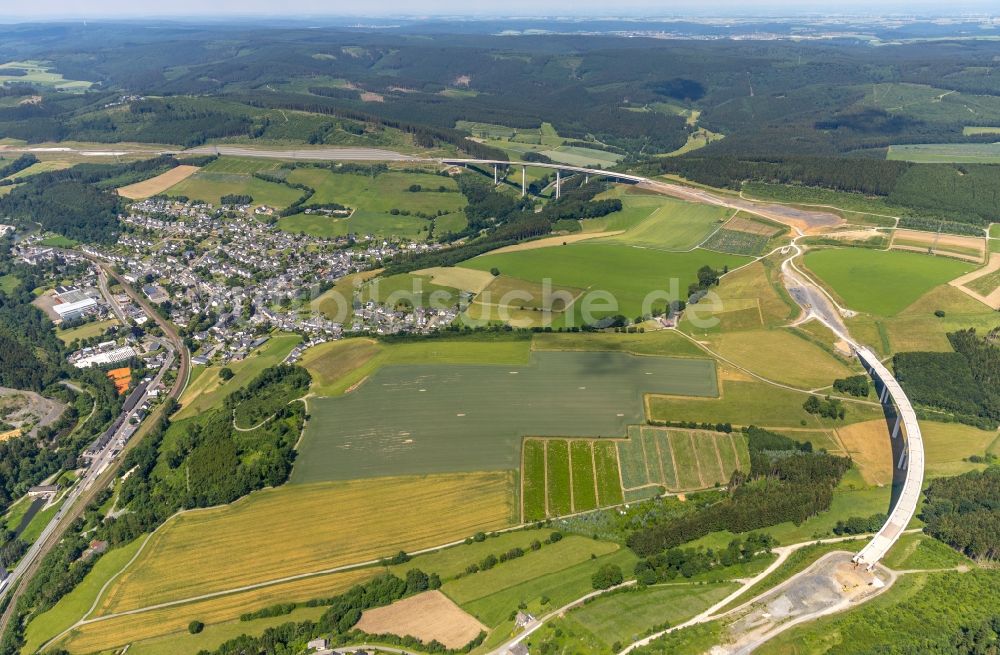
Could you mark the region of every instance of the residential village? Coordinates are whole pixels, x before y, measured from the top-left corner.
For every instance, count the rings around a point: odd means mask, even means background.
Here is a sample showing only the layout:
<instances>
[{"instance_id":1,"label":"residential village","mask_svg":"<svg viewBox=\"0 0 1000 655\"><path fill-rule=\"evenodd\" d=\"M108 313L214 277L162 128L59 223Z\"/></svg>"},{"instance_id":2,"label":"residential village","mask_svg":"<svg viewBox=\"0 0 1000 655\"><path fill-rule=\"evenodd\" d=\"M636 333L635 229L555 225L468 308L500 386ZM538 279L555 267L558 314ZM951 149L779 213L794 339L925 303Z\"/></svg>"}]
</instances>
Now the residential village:
<instances>
[{"instance_id":1,"label":"residential village","mask_svg":"<svg viewBox=\"0 0 1000 655\"><path fill-rule=\"evenodd\" d=\"M304 340L287 358L294 362L307 347L355 333L429 332L452 323L459 313L453 308L391 307L374 302L360 302L357 295L344 301L351 311L339 322L319 311L317 300L339 280L352 273L379 268L384 261L404 251L423 251L441 246L361 235L327 240L283 231L268 221L268 209L235 204L216 207L210 204L155 198L134 202L120 219L124 229L114 247L83 246L79 253L43 246L39 235L19 240L14 253L27 262L39 264L58 256L69 263L88 262L87 256L117 265L121 275L182 330L192 351L194 365L219 364L241 360L263 344L273 330L301 334ZM114 295L115 308L101 298L95 266L90 266L69 286L59 288L49 298L50 307L44 307L56 321L100 320L124 315L128 321L140 326L147 318L120 288ZM129 343L103 341L73 353L69 359L78 366L117 364L132 355Z\"/></svg>"}]
</instances>

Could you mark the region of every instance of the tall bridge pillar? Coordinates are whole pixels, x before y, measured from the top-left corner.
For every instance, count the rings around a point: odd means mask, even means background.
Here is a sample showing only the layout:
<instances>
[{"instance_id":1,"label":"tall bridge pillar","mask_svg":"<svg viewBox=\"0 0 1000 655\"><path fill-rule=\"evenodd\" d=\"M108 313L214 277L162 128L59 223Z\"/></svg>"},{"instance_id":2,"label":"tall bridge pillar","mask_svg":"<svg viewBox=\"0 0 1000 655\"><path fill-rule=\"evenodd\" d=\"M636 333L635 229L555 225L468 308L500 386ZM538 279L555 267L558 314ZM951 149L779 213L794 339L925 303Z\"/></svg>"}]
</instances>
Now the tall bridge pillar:
<instances>
[{"instance_id":1,"label":"tall bridge pillar","mask_svg":"<svg viewBox=\"0 0 1000 655\"><path fill-rule=\"evenodd\" d=\"M556 175L555 198L559 199L561 195L561 170L557 168L556 171Z\"/></svg>"},{"instance_id":2,"label":"tall bridge pillar","mask_svg":"<svg viewBox=\"0 0 1000 655\"><path fill-rule=\"evenodd\" d=\"M498 172L498 165L494 163L494 186L498 185L499 181Z\"/></svg>"},{"instance_id":3,"label":"tall bridge pillar","mask_svg":"<svg viewBox=\"0 0 1000 655\"><path fill-rule=\"evenodd\" d=\"M521 194L522 198L526 196L526 166L522 166L522 192Z\"/></svg>"}]
</instances>

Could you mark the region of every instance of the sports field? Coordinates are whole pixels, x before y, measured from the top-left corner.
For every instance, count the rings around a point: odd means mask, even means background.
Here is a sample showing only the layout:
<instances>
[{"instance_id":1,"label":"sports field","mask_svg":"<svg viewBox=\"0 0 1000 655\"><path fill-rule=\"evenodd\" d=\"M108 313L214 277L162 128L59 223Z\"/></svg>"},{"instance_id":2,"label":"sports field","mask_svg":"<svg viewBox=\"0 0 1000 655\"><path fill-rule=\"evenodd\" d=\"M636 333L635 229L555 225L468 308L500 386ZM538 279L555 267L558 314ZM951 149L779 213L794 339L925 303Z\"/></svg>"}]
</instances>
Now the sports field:
<instances>
[{"instance_id":1,"label":"sports field","mask_svg":"<svg viewBox=\"0 0 1000 655\"><path fill-rule=\"evenodd\" d=\"M705 264L721 270L726 265L731 269L749 261L745 257L711 252L697 249L690 252L665 253L657 250L631 247L627 245L580 242L567 246L480 256L464 262L460 266L488 271L495 267L506 275L538 283L548 278L557 285L610 293L613 300L595 305L592 312L596 317L621 313L631 318L643 312L644 301L648 300L664 306L672 280L676 280L677 289L685 293L688 285L696 280L696 271ZM578 316L585 303L577 302L574 306L574 316Z\"/></svg>"},{"instance_id":2,"label":"sports field","mask_svg":"<svg viewBox=\"0 0 1000 655\"><path fill-rule=\"evenodd\" d=\"M228 506L188 512L172 518L152 535L138 559L110 585L100 600L97 614L108 614L299 574L386 557L402 550L408 551L440 545L482 531L504 528L517 518L512 506L512 475L508 473L477 473L284 486L259 492ZM260 565L264 553L274 553L265 566Z\"/></svg>"},{"instance_id":3,"label":"sports field","mask_svg":"<svg viewBox=\"0 0 1000 655\"><path fill-rule=\"evenodd\" d=\"M906 252L887 252L864 249L825 249L806 253L804 263L840 297L848 308L881 316L895 315L933 288L972 270L974 265L945 258Z\"/></svg>"},{"instance_id":4,"label":"sports field","mask_svg":"<svg viewBox=\"0 0 1000 655\"><path fill-rule=\"evenodd\" d=\"M700 431L678 430L639 425L629 427L629 440L616 442L621 463L622 481L626 491L651 486L662 486L672 492L689 491L727 483L735 470L749 471L749 456L745 439L741 434L728 434Z\"/></svg>"},{"instance_id":5,"label":"sports field","mask_svg":"<svg viewBox=\"0 0 1000 655\"><path fill-rule=\"evenodd\" d=\"M419 364L381 367L353 392L336 398L318 398L310 401L311 418L306 427L292 477L292 483L441 472L518 469L521 436L605 437L624 436L627 425L644 421L642 394L652 392L712 398L717 393L714 362L707 359L652 358L605 352L536 352L528 364L484 365Z\"/></svg>"}]
</instances>

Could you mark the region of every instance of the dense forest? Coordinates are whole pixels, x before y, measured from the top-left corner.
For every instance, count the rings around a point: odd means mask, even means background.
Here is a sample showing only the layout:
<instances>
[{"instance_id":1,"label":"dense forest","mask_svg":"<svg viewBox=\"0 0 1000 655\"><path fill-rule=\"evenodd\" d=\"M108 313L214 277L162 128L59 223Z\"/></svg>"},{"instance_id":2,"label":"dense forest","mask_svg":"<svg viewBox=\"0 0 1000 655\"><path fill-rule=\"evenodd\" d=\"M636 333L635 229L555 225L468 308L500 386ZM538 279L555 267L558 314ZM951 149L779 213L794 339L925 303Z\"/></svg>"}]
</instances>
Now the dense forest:
<instances>
[{"instance_id":1,"label":"dense forest","mask_svg":"<svg viewBox=\"0 0 1000 655\"><path fill-rule=\"evenodd\" d=\"M851 465L850 459L812 451L811 447L762 429L753 427L747 431L752 470L734 472L728 486L728 494L720 501L691 513L647 525L628 536L627 543L639 556L650 556L718 530L727 530L738 533L755 530L787 521L798 523L830 507L834 487Z\"/></svg>"},{"instance_id":2,"label":"dense forest","mask_svg":"<svg viewBox=\"0 0 1000 655\"><path fill-rule=\"evenodd\" d=\"M45 230L55 232L74 240L107 244L115 241L120 230L118 217L123 205L115 189L159 174L180 164L174 157L165 156L131 163L115 164L79 164L68 169L46 172L31 176L0 200L0 214L5 215L26 226L37 223Z\"/></svg>"},{"instance_id":3,"label":"dense forest","mask_svg":"<svg viewBox=\"0 0 1000 655\"><path fill-rule=\"evenodd\" d=\"M894 372L908 395L914 403L952 414L956 420L993 430L1000 421L1000 348L985 338L977 335L974 328L947 334L954 352L913 352L896 354L893 359Z\"/></svg>"},{"instance_id":4,"label":"dense forest","mask_svg":"<svg viewBox=\"0 0 1000 655\"><path fill-rule=\"evenodd\" d=\"M978 560L993 561L1000 558L1000 467L992 467L983 471L975 471L954 477L932 479L925 491L925 501L921 514L927 533L948 544L970 557Z\"/></svg>"},{"instance_id":5,"label":"dense forest","mask_svg":"<svg viewBox=\"0 0 1000 655\"><path fill-rule=\"evenodd\" d=\"M264 370L244 389L227 398L224 407L174 425L165 419L125 457L123 468L135 470L121 488L119 504L131 510L102 526L101 531L111 543L124 543L153 529L178 510L226 504L264 486L279 486L287 480L295 454L294 447L304 422L305 409L302 403L290 403L289 389L296 390L308 384L309 374L298 366L279 366ZM259 416L255 413L247 419L248 431L234 428L234 405L237 400L245 405L266 407L267 415ZM272 402L272 391L280 398L281 402ZM165 439L168 429L173 434L171 439Z\"/></svg>"}]
</instances>

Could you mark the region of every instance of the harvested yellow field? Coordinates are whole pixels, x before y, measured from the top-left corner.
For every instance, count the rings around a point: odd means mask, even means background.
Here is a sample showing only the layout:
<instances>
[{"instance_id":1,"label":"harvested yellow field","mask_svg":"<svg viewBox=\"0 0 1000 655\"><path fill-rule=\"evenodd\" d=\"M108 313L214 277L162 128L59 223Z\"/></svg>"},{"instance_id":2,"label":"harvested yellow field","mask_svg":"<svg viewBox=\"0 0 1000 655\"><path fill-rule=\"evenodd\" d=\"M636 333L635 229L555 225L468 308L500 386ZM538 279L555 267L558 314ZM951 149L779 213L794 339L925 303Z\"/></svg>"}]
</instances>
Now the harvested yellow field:
<instances>
[{"instance_id":1,"label":"harvested yellow field","mask_svg":"<svg viewBox=\"0 0 1000 655\"><path fill-rule=\"evenodd\" d=\"M195 166L179 165L155 177L117 189L120 196L133 200L147 198L163 192L195 173L199 168Z\"/></svg>"},{"instance_id":2,"label":"harvested yellow field","mask_svg":"<svg viewBox=\"0 0 1000 655\"><path fill-rule=\"evenodd\" d=\"M488 254L499 254L509 252L514 252L566 245L595 238L616 236L624 233L624 229L615 231L610 231L579 233L557 236L548 237L527 241L493 250Z\"/></svg>"},{"instance_id":3,"label":"harvested yellow field","mask_svg":"<svg viewBox=\"0 0 1000 655\"><path fill-rule=\"evenodd\" d=\"M135 561L109 586L99 604L97 614L109 614L306 573L383 558L402 550L411 551L432 547L509 525L513 514L513 483L509 472L480 473L372 479L289 486L261 491L228 506L187 512L173 517L151 536Z\"/></svg>"},{"instance_id":4,"label":"harvested yellow field","mask_svg":"<svg viewBox=\"0 0 1000 655\"><path fill-rule=\"evenodd\" d=\"M893 249L920 251L925 252L929 250L935 254L945 255L976 262L984 262L986 247L986 238L979 237L963 236L903 229L896 229L893 234L891 245Z\"/></svg>"},{"instance_id":5,"label":"harvested yellow field","mask_svg":"<svg viewBox=\"0 0 1000 655\"><path fill-rule=\"evenodd\" d=\"M176 634L187 634L189 622L197 620L209 625L237 620L241 614L264 608L282 602L303 602L311 599L334 596L378 573L373 569L325 575L201 601L134 614L113 617L84 624L70 632L58 645L74 653L99 652L121 647L133 642Z\"/></svg>"},{"instance_id":6,"label":"harvested yellow field","mask_svg":"<svg viewBox=\"0 0 1000 655\"><path fill-rule=\"evenodd\" d=\"M0 432L0 442L1 442L20 436L22 432L20 428L16 428L9 431L4 432Z\"/></svg>"},{"instance_id":7,"label":"harvested yellow field","mask_svg":"<svg viewBox=\"0 0 1000 655\"><path fill-rule=\"evenodd\" d=\"M894 464L890 437L885 420L879 419L854 424L837 429L837 433L844 447L855 463L867 483L875 485L886 485L892 482Z\"/></svg>"},{"instance_id":8,"label":"harvested yellow field","mask_svg":"<svg viewBox=\"0 0 1000 655\"><path fill-rule=\"evenodd\" d=\"M835 379L854 374L844 362L811 342L787 329L780 328L771 330L755 330L728 333L707 337L708 346L732 362L768 379L803 388L819 388L830 384Z\"/></svg>"},{"instance_id":9,"label":"harvested yellow field","mask_svg":"<svg viewBox=\"0 0 1000 655\"><path fill-rule=\"evenodd\" d=\"M477 637L486 627L439 591L435 590L409 597L386 606L365 611L356 628L370 634L394 634L402 637L408 635L416 637L425 643L435 640L452 649L459 649Z\"/></svg>"},{"instance_id":10,"label":"harvested yellow field","mask_svg":"<svg viewBox=\"0 0 1000 655\"><path fill-rule=\"evenodd\" d=\"M454 267L434 267L415 271L414 274L428 276L433 284L458 289L462 291L470 291L477 294L493 281L494 276L487 271L478 270L452 266Z\"/></svg>"},{"instance_id":11,"label":"harvested yellow field","mask_svg":"<svg viewBox=\"0 0 1000 655\"><path fill-rule=\"evenodd\" d=\"M723 226L727 229L766 236L773 236L782 231L782 228L775 225L766 223L762 221L749 218L744 215L738 214Z\"/></svg>"}]
</instances>

